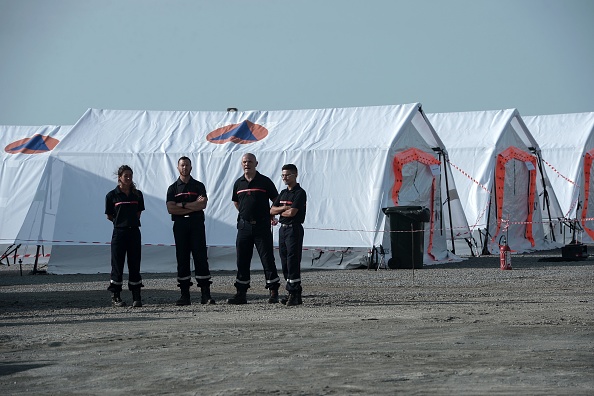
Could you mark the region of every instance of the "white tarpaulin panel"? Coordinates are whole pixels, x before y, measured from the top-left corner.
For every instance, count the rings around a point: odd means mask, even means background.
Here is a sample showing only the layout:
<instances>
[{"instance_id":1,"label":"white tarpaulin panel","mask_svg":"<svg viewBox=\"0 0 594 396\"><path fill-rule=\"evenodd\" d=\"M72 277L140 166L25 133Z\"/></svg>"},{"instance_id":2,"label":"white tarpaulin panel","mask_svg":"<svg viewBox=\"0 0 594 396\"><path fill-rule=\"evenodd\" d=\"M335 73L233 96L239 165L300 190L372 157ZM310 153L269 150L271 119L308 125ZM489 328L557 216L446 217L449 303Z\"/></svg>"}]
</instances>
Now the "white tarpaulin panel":
<instances>
[{"instance_id":1,"label":"white tarpaulin panel","mask_svg":"<svg viewBox=\"0 0 594 396\"><path fill-rule=\"evenodd\" d=\"M100 245L109 243L112 225L103 215L105 194L117 185L115 172L120 165L127 164L133 168L135 182L144 195L146 209L141 218L143 244L173 246L172 223L165 206L166 188L177 179L176 163L180 156L189 156L193 165L192 176L205 184L209 198L206 214L206 228L211 268L220 269L228 265L218 265L213 247L234 252L237 214L231 200L233 182L242 174L241 156L249 151L257 156L259 172L270 177L280 189L284 188L280 176L282 164L295 163L299 170L299 182L309 194L304 247L320 257L318 251L339 252L342 265L348 264L343 251L359 251L348 259L358 266L366 250L383 242L386 219L381 209L392 205L392 188L394 184L393 159L396 154L413 147L439 159L433 148L441 143L422 115L418 103L409 105L284 111L209 112L88 110L53 152L46 170L51 186L45 200L56 203L46 215L54 220L41 239L56 245ZM456 259L448 253L446 243L449 233L443 221L442 172L437 171L435 201L431 202L428 190L434 175L424 166L411 164L405 173L406 181L402 188L400 205L418 203L434 208L436 220L431 240L433 255L430 261ZM110 270L107 259L101 267L77 268L77 272ZM143 271L151 258L143 254ZM456 191L453 179L449 189ZM456 219L456 224L465 224L464 220Z\"/></svg>"},{"instance_id":2,"label":"white tarpaulin panel","mask_svg":"<svg viewBox=\"0 0 594 396\"><path fill-rule=\"evenodd\" d=\"M554 220L561 216L561 211L546 175L539 164L540 151L536 141L525 126L517 110L471 112L427 114L428 119L447 148L454 172L455 185L462 199L462 206L467 218L468 223L476 238L492 253L497 253L500 236L506 234L510 247L518 252L550 248L556 224ZM501 166L500 192L497 193L497 166ZM549 199L545 201L547 193Z\"/></svg>"},{"instance_id":3,"label":"white tarpaulin panel","mask_svg":"<svg viewBox=\"0 0 594 396\"><path fill-rule=\"evenodd\" d=\"M48 186L42 176L44 174L51 150L67 135L72 126L0 126L0 161L0 247L3 253L6 247L16 242L23 245L17 252L20 257L27 255L31 259L22 261L27 263L33 260L30 255L35 253L34 249L26 248L29 244L34 248L41 237L41 230L44 225L39 221L43 216L46 191Z\"/></svg>"},{"instance_id":4,"label":"white tarpaulin panel","mask_svg":"<svg viewBox=\"0 0 594 396\"><path fill-rule=\"evenodd\" d=\"M594 113L573 113L567 114L532 116L523 117L527 127L538 142L546 161L545 168L549 179L558 199L564 215L568 219L575 219L578 206L581 208L577 217L582 218L582 210L584 206L583 198L584 180L584 156L594 148ZM584 242L592 242L587 233L583 233ZM594 180L590 178L590 191L594 191Z\"/></svg>"}]
</instances>

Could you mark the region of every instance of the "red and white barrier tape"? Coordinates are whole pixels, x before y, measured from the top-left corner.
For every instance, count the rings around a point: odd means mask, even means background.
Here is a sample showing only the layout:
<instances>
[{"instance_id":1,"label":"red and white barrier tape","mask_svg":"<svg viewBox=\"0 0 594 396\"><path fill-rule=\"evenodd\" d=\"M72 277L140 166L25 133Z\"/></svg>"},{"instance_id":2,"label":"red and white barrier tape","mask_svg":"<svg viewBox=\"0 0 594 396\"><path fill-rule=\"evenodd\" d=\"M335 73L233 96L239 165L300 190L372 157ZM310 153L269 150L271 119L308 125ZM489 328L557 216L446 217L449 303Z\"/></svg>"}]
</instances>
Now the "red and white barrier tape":
<instances>
[{"instance_id":1,"label":"red and white barrier tape","mask_svg":"<svg viewBox=\"0 0 594 396\"><path fill-rule=\"evenodd\" d=\"M491 191L485 186L475 179L468 173L466 172L458 166L454 164L448 159L447 161L451 166L480 187L489 194L491 194ZM478 222L483 218L484 214L489 206L488 201L481 213L477 218L476 223L471 226L470 227L471 232L475 230L477 226L479 226Z\"/></svg>"},{"instance_id":2,"label":"red and white barrier tape","mask_svg":"<svg viewBox=\"0 0 594 396\"><path fill-rule=\"evenodd\" d=\"M454 164L448 159L447 162L453 167L457 170L476 184L487 192L490 193L491 191L485 186L475 179L469 174L456 165Z\"/></svg>"},{"instance_id":3,"label":"red and white barrier tape","mask_svg":"<svg viewBox=\"0 0 594 396\"><path fill-rule=\"evenodd\" d=\"M554 167L549 163L546 160L542 159L543 162L548 166L556 173L561 177L570 183L576 186L576 187L580 187L576 183L567 177L562 174Z\"/></svg>"},{"instance_id":4,"label":"red and white barrier tape","mask_svg":"<svg viewBox=\"0 0 594 396\"><path fill-rule=\"evenodd\" d=\"M358 232L381 233L405 233L424 232L427 230L371 230L349 229L327 228L310 228L304 227L305 230L311 230L337 232ZM20 242L31 242L31 244L50 244L48 245L65 243L83 245L111 245L111 242L87 241L82 241L66 240L62 241L58 240L22 240L21 238ZM572 219L565 218L561 219L552 219L549 221L541 221L535 222L502 220L501 222L505 228L511 225L542 224L548 224L551 222L557 223L574 221ZM466 229L466 227L455 227L453 228L434 229L435 232L448 232L452 230ZM161 246L174 247L176 244L158 244L146 243L142 246ZM208 245L209 247L226 248L236 248L233 246L228 246ZM592 218L588 218L580 219L580 221L594 221L594 217ZM16 256L28 257L34 257L34 254L29 254ZM457 232L457 236L468 234L468 232ZM39 257L49 257L49 254L41 255L40 253ZM486 227L486 224L476 224L480 227Z\"/></svg>"},{"instance_id":5,"label":"red and white barrier tape","mask_svg":"<svg viewBox=\"0 0 594 396\"><path fill-rule=\"evenodd\" d=\"M572 184L577 188L581 187L576 182L570 179L561 173L553 166L545 160L543 159L541 160L548 166L558 175L562 178L564 179L571 184ZM567 213L565 213L565 217L568 217L570 213L572 213L573 210L579 201L579 199L575 199L570 206L570 207Z\"/></svg>"}]
</instances>

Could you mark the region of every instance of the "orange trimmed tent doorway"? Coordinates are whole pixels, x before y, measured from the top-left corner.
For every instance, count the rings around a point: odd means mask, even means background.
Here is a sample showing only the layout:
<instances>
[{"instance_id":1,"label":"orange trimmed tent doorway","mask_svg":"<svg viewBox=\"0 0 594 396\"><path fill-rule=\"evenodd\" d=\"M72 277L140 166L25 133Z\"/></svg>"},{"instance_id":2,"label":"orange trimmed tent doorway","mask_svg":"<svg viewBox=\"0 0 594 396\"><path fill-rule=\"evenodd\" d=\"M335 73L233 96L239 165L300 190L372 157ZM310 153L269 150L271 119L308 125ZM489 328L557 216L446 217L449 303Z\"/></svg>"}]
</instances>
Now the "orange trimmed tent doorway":
<instances>
[{"instance_id":1,"label":"orange trimmed tent doorway","mask_svg":"<svg viewBox=\"0 0 594 396\"><path fill-rule=\"evenodd\" d=\"M494 253L498 251L499 241L504 234L509 244L512 240L515 245L523 245L527 249L534 248L535 244L533 229L534 212L538 206L536 199L537 163L537 157L514 146L510 146L497 155L494 188L491 193L491 202L489 206L487 233L490 239L489 243L485 243L483 254Z\"/></svg>"},{"instance_id":2,"label":"orange trimmed tent doorway","mask_svg":"<svg viewBox=\"0 0 594 396\"><path fill-rule=\"evenodd\" d=\"M410 148L395 155L392 164L395 179L392 191L392 200L396 206L413 204L426 207L430 210L429 235L425 237L426 242L423 251L433 259L436 259L432 252L435 228L436 218L440 212L435 210L436 194L436 178L439 174L440 161L432 155L426 152L416 148ZM426 179L425 175L431 175L430 184L424 183L425 188L418 189L416 183L418 176ZM413 171L414 177L407 177L404 169L407 165L416 167ZM402 203L401 195L403 192L403 185L407 191L413 191L413 196L402 197L406 202ZM418 175L419 165L420 165L424 175Z\"/></svg>"},{"instance_id":3,"label":"orange trimmed tent doorway","mask_svg":"<svg viewBox=\"0 0 594 396\"><path fill-rule=\"evenodd\" d=\"M584 154L583 169L583 180L581 189L582 207L580 214L580 219L582 226L590 238L594 240L594 192L591 185L594 180L592 178L592 168L594 161L594 148Z\"/></svg>"}]
</instances>

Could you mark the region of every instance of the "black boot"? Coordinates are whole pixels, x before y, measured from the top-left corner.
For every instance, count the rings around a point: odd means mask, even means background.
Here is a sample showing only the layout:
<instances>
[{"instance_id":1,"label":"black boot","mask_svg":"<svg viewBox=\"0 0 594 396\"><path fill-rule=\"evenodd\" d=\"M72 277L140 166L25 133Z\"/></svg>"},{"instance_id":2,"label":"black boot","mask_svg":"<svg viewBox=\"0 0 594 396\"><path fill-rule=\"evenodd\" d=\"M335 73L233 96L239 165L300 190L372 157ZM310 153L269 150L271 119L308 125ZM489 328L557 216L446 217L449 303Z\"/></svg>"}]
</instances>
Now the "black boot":
<instances>
[{"instance_id":1,"label":"black boot","mask_svg":"<svg viewBox=\"0 0 594 396\"><path fill-rule=\"evenodd\" d=\"M301 293L302 292L294 292L290 293L286 302L286 305L289 306L293 306L300 305L302 304Z\"/></svg>"},{"instance_id":2,"label":"black boot","mask_svg":"<svg viewBox=\"0 0 594 396\"><path fill-rule=\"evenodd\" d=\"M214 299L211 297L210 288L209 286L202 286L201 289L201 304L205 304L212 305L216 303Z\"/></svg>"},{"instance_id":3,"label":"black boot","mask_svg":"<svg viewBox=\"0 0 594 396\"><path fill-rule=\"evenodd\" d=\"M188 285L180 285L181 293L181 297L176 301L176 305L179 306L184 306L191 305L191 301L189 289L191 287Z\"/></svg>"},{"instance_id":4,"label":"black boot","mask_svg":"<svg viewBox=\"0 0 594 396\"><path fill-rule=\"evenodd\" d=\"M280 303L284 304L282 305L286 305L286 304L289 299L289 295L282 297L282 300L281 298Z\"/></svg>"},{"instance_id":5,"label":"black boot","mask_svg":"<svg viewBox=\"0 0 594 396\"><path fill-rule=\"evenodd\" d=\"M134 289L133 291L132 289L133 303L133 307L142 307L141 294L141 293L140 289Z\"/></svg>"},{"instance_id":6,"label":"black boot","mask_svg":"<svg viewBox=\"0 0 594 396\"><path fill-rule=\"evenodd\" d=\"M268 303L273 304L279 303L279 295L278 290L272 290L271 288L270 293L270 295L268 301Z\"/></svg>"},{"instance_id":7,"label":"black boot","mask_svg":"<svg viewBox=\"0 0 594 396\"><path fill-rule=\"evenodd\" d=\"M113 292L112 297L112 306L115 307L125 307L126 305L126 303L121 299L120 292Z\"/></svg>"},{"instance_id":8,"label":"black boot","mask_svg":"<svg viewBox=\"0 0 594 396\"><path fill-rule=\"evenodd\" d=\"M238 289L236 293L232 298L228 299L228 304L237 305L247 304L247 298L246 294L247 294L246 290L242 290Z\"/></svg>"},{"instance_id":9,"label":"black boot","mask_svg":"<svg viewBox=\"0 0 594 396\"><path fill-rule=\"evenodd\" d=\"M296 296L297 302L297 304L291 304L294 305L298 305L302 304L301 293L302 295L302 289L300 283L296 283L292 288L287 287L287 290L289 290L289 294L281 299L280 302L285 305L286 305L290 298L291 294L295 294L297 297Z\"/></svg>"}]
</instances>

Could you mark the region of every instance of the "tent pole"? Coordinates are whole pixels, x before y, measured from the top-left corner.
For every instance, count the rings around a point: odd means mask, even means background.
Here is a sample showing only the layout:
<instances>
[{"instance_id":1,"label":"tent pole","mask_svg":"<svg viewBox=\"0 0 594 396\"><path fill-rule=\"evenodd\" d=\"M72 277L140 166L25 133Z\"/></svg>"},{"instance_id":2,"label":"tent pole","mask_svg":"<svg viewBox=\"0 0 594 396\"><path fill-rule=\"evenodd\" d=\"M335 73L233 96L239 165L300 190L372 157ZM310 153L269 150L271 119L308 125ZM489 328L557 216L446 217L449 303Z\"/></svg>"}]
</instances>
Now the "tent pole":
<instances>
[{"instance_id":1,"label":"tent pole","mask_svg":"<svg viewBox=\"0 0 594 396\"><path fill-rule=\"evenodd\" d=\"M445 175L446 189L447 201L446 199L449 216L450 230L450 231L452 246L452 253L455 254L454 232L453 228L452 215L450 201L450 195L449 184L448 173L446 165L447 159L447 155L445 152L440 152L441 155L443 153L443 159Z\"/></svg>"},{"instance_id":2,"label":"tent pole","mask_svg":"<svg viewBox=\"0 0 594 396\"><path fill-rule=\"evenodd\" d=\"M491 199L491 195L490 198L488 205L487 222L485 230L485 239L483 245L482 251L481 255L490 255L490 253L488 249L489 229L490 219Z\"/></svg>"},{"instance_id":3,"label":"tent pole","mask_svg":"<svg viewBox=\"0 0 594 396\"><path fill-rule=\"evenodd\" d=\"M544 203L546 207L549 219L549 226L553 241L556 242L555 234L554 230L554 226L552 223L550 208L550 202L548 194L547 188L544 177L542 165L542 160L540 154L533 148L531 148L536 156L540 174L541 174L541 180L543 187L543 193Z\"/></svg>"},{"instance_id":4,"label":"tent pole","mask_svg":"<svg viewBox=\"0 0 594 396\"><path fill-rule=\"evenodd\" d=\"M32 275L39 274L37 273L42 273L45 271L39 271L38 268L38 262L41 245L37 245L35 258L33 270L29 273Z\"/></svg>"}]
</instances>

